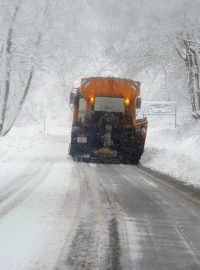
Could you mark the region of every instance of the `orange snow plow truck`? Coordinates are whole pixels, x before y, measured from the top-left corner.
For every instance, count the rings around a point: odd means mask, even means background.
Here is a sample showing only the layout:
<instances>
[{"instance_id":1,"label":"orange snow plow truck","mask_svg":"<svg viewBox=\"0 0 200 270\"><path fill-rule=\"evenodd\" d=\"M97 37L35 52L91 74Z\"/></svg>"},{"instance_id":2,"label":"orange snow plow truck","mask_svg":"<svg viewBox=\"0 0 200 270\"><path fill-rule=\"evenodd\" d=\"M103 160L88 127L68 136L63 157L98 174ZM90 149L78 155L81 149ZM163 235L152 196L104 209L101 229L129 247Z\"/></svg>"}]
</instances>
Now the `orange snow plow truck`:
<instances>
[{"instance_id":1,"label":"orange snow plow truck","mask_svg":"<svg viewBox=\"0 0 200 270\"><path fill-rule=\"evenodd\" d=\"M139 161L144 150L145 141L147 130L147 119L136 119L136 113L138 108L139 110L141 105L140 90L140 83L132 80L109 77L94 77L81 79L81 85L79 88L73 89L70 95L70 103L73 108L73 121L71 135L71 141L69 150L69 154L76 160L81 160L90 162L117 163L138 164Z\"/></svg>"}]
</instances>

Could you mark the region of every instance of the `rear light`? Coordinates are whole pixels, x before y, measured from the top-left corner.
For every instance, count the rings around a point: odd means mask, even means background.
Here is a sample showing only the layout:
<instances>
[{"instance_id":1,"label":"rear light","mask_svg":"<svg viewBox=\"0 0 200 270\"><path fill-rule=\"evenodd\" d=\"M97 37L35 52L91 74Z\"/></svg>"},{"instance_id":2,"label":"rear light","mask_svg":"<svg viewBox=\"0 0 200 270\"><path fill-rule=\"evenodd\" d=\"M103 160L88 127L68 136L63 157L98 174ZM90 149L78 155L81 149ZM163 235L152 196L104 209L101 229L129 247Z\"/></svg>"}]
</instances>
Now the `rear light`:
<instances>
[{"instance_id":1,"label":"rear light","mask_svg":"<svg viewBox=\"0 0 200 270\"><path fill-rule=\"evenodd\" d=\"M93 104L94 104L94 97L91 97L90 99L90 103Z\"/></svg>"},{"instance_id":2,"label":"rear light","mask_svg":"<svg viewBox=\"0 0 200 270\"><path fill-rule=\"evenodd\" d=\"M127 98L126 97L125 101L124 101L126 106L128 106L130 104L130 100Z\"/></svg>"}]
</instances>

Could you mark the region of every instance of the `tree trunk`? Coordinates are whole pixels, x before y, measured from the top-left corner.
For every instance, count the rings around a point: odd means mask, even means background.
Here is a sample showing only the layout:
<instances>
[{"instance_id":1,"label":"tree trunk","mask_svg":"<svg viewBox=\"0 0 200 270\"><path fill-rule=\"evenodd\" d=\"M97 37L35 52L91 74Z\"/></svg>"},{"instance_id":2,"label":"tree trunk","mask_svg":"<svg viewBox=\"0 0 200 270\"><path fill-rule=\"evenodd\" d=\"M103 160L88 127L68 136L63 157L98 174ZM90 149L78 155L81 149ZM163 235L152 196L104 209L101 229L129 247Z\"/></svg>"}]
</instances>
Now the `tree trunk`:
<instances>
[{"instance_id":1,"label":"tree trunk","mask_svg":"<svg viewBox=\"0 0 200 270\"><path fill-rule=\"evenodd\" d=\"M195 83L196 81L195 85L196 91L195 90L196 94L196 99L197 107L198 113L197 111L199 118L200 116L200 81L199 76L200 76L199 72L199 68L198 59L196 51L193 51L194 56L195 72Z\"/></svg>"},{"instance_id":2,"label":"tree trunk","mask_svg":"<svg viewBox=\"0 0 200 270\"><path fill-rule=\"evenodd\" d=\"M27 83L22 97L19 104L18 109L12 122L8 129L2 133L2 136L4 136L10 131L16 120L20 112L24 102L28 93L31 83L33 76L34 71L34 67L32 67L30 71Z\"/></svg>"},{"instance_id":3,"label":"tree trunk","mask_svg":"<svg viewBox=\"0 0 200 270\"><path fill-rule=\"evenodd\" d=\"M196 119L200 118L200 80L199 75L200 77L199 70L198 59L198 55L195 49L189 40L189 36L188 35L188 40L183 40L182 38L182 43L184 47L185 50L183 54L183 50L176 48L177 51L179 55L184 61L188 70L188 86L191 102L192 110L192 114L195 119Z\"/></svg>"},{"instance_id":4,"label":"tree trunk","mask_svg":"<svg viewBox=\"0 0 200 270\"><path fill-rule=\"evenodd\" d=\"M192 108L192 112L196 112L196 104L195 100L194 83L194 76L193 71L194 65L192 57L191 51L188 47L187 50L187 59L188 75L188 84L191 100Z\"/></svg>"},{"instance_id":5,"label":"tree trunk","mask_svg":"<svg viewBox=\"0 0 200 270\"><path fill-rule=\"evenodd\" d=\"M2 135L4 124L6 116L7 106L10 91L10 87L11 81L10 82L11 74L11 52L13 33L15 21L16 20L20 5L21 0L20 0L16 3L14 13L11 19L11 24L9 29L8 32L6 43L6 72L5 89L5 93L4 93L2 109L0 123L0 135Z\"/></svg>"}]
</instances>

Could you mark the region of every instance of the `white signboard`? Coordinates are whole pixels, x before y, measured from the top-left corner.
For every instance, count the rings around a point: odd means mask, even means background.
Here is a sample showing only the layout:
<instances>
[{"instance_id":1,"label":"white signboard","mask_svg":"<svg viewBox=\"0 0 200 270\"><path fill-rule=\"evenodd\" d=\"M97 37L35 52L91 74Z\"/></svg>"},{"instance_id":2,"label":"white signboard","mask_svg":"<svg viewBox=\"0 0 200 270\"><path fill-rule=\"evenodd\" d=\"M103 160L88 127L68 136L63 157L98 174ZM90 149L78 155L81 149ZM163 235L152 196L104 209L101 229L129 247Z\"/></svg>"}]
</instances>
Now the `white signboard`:
<instances>
[{"instance_id":1,"label":"white signboard","mask_svg":"<svg viewBox=\"0 0 200 270\"><path fill-rule=\"evenodd\" d=\"M149 115L156 116L163 115L174 116L175 125L176 127L176 102L158 101L160 102L156 101L155 102L151 101L153 102L144 102L143 107L143 114L147 116Z\"/></svg>"},{"instance_id":2,"label":"white signboard","mask_svg":"<svg viewBox=\"0 0 200 270\"><path fill-rule=\"evenodd\" d=\"M165 114L170 115L175 114L176 107L176 103L174 102L147 102L145 103L144 104L144 114L146 115L150 115Z\"/></svg>"},{"instance_id":3,"label":"white signboard","mask_svg":"<svg viewBox=\"0 0 200 270\"><path fill-rule=\"evenodd\" d=\"M170 114L172 113L172 109L171 105L167 104L151 104L148 109L149 111L149 113L154 114Z\"/></svg>"}]
</instances>

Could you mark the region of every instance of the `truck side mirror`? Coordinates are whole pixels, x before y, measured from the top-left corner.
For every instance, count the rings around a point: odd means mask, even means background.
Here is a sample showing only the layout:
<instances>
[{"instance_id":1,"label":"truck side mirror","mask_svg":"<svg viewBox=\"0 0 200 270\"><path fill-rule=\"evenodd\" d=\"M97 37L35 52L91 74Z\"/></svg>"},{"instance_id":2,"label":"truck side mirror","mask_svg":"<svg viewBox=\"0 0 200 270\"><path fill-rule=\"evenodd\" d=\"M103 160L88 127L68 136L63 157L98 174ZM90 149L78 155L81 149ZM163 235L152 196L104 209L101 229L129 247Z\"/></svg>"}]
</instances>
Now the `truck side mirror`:
<instances>
[{"instance_id":1,"label":"truck side mirror","mask_svg":"<svg viewBox=\"0 0 200 270\"><path fill-rule=\"evenodd\" d=\"M71 92L70 94L70 98L69 102L70 100L70 105L73 105L74 104L74 100L76 95L74 92Z\"/></svg>"},{"instance_id":2,"label":"truck side mirror","mask_svg":"<svg viewBox=\"0 0 200 270\"><path fill-rule=\"evenodd\" d=\"M139 95L136 99L136 109L140 109L141 107L141 97Z\"/></svg>"}]
</instances>

